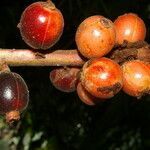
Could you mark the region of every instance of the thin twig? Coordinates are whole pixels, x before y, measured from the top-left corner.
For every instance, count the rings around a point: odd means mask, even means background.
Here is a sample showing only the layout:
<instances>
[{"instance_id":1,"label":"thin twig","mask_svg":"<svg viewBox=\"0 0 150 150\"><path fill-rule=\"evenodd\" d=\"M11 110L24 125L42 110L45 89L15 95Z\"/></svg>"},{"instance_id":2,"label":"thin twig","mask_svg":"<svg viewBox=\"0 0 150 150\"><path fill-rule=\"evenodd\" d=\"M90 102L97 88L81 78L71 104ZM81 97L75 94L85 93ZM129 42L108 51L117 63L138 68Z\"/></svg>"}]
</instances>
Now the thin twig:
<instances>
[{"instance_id":1,"label":"thin twig","mask_svg":"<svg viewBox=\"0 0 150 150\"><path fill-rule=\"evenodd\" d=\"M77 51L78 50L58 50L50 53L42 54L44 53L35 52L31 50L21 49L0 49L0 61L9 65L10 66L81 66L83 65L85 61L80 57Z\"/></svg>"},{"instance_id":2,"label":"thin twig","mask_svg":"<svg viewBox=\"0 0 150 150\"><path fill-rule=\"evenodd\" d=\"M45 51L41 53L37 51L22 49L0 49L0 64L6 64L10 66L81 66L84 64L86 60L80 55L76 49L72 50L56 50L52 52ZM149 62L150 64L150 47L147 43L147 45L141 45L140 43L140 46L134 43L135 45L136 46L130 45L128 45L120 49L119 47L114 50L110 55L108 55L110 58L114 60L118 63L122 63L128 60L129 59L137 59Z\"/></svg>"}]
</instances>

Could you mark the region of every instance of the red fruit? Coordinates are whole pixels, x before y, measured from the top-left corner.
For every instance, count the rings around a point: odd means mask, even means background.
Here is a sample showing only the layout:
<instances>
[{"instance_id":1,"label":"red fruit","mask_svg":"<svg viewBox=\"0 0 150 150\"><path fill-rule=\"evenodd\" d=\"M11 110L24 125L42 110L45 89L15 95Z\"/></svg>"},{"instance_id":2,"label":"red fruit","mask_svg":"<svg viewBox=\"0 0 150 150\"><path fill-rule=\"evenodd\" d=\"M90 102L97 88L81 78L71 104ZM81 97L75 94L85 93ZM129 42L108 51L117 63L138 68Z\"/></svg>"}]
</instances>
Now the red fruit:
<instances>
[{"instance_id":1,"label":"red fruit","mask_svg":"<svg viewBox=\"0 0 150 150\"><path fill-rule=\"evenodd\" d=\"M76 37L75 38L78 49L82 55L88 58L99 57L101 57L107 54L113 47L115 43L116 37L114 25L110 20L102 16L98 16L92 16L84 20L79 26L76 33Z\"/></svg>"},{"instance_id":2,"label":"red fruit","mask_svg":"<svg viewBox=\"0 0 150 150\"><path fill-rule=\"evenodd\" d=\"M57 89L63 92L72 92L76 90L76 86L78 81L78 76L80 69L76 68L59 68L52 70L50 73L50 80L56 89Z\"/></svg>"},{"instance_id":3,"label":"red fruit","mask_svg":"<svg viewBox=\"0 0 150 150\"><path fill-rule=\"evenodd\" d=\"M6 114L6 121L9 123L13 122L15 120L19 120L20 118L20 117L19 113L21 112L27 107L29 99L29 94L27 86L25 82L21 76L16 73L8 72L3 72L1 73L0 74L0 114L2 114L2 115Z\"/></svg>"},{"instance_id":4,"label":"red fruit","mask_svg":"<svg viewBox=\"0 0 150 150\"><path fill-rule=\"evenodd\" d=\"M93 96L88 92L87 91L82 85L80 81L77 86L77 93L81 101L86 104L91 106L95 105L95 103L97 100L97 98Z\"/></svg>"},{"instance_id":5,"label":"red fruit","mask_svg":"<svg viewBox=\"0 0 150 150\"><path fill-rule=\"evenodd\" d=\"M144 95L146 94L150 94L150 69L148 65L141 61L137 60L135 60L127 62L122 65L123 75L123 91L129 95L132 96L139 98Z\"/></svg>"},{"instance_id":6,"label":"red fruit","mask_svg":"<svg viewBox=\"0 0 150 150\"><path fill-rule=\"evenodd\" d=\"M144 21L139 17L135 14L133 13L129 13L118 17L114 22L114 23L116 30L116 40L117 44L122 44L125 40L129 42L136 42L142 40L144 40L146 35L146 27Z\"/></svg>"},{"instance_id":7,"label":"red fruit","mask_svg":"<svg viewBox=\"0 0 150 150\"><path fill-rule=\"evenodd\" d=\"M121 90L123 82L122 79L122 71L119 65L112 60L107 58L101 57L103 58L97 58L90 60L84 64L82 73L81 74L81 80L82 84L87 91L94 96L100 98L105 99L113 97L113 96Z\"/></svg>"},{"instance_id":8,"label":"red fruit","mask_svg":"<svg viewBox=\"0 0 150 150\"><path fill-rule=\"evenodd\" d=\"M59 39L63 31L64 24L64 20L62 15L61 13L50 0L46 1L48 2L36 2L27 7L24 11L21 17L20 22L18 26L20 30L22 38L27 44L33 48L38 49L47 49L53 46Z\"/></svg>"}]
</instances>

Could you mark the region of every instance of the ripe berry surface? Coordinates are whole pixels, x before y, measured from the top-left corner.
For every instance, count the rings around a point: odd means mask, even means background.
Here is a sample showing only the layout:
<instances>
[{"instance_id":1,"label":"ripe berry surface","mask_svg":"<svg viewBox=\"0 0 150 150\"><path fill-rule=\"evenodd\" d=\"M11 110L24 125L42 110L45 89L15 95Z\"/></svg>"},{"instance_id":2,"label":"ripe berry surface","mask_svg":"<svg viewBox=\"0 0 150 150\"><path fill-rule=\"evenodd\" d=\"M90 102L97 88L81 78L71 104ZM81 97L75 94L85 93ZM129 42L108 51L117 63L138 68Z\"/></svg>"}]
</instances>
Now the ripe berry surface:
<instances>
[{"instance_id":1,"label":"ripe berry surface","mask_svg":"<svg viewBox=\"0 0 150 150\"><path fill-rule=\"evenodd\" d=\"M144 21L139 17L135 14L133 13L127 13L129 14L125 14L118 17L114 22L115 27L116 31L116 43L118 44L122 44L125 40L129 42L135 42L140 41L145 39L146 33L146 27Z\"/></svg>"},{"instance_id":2,"label":"ripe berry surface","mask_svg":"<svg viewBox=\"0 0 150 150\"><path fill-rule=\"evenodd\" d=\"M21 35L24 41L30 46L35 49L47 49L53 46L59 39L62 34L64 25L64 21L63 17L61 13L50 0L46 2L36 2L27 7L24 11L21 17L20 22L18 25L19 29L20 29Z\"/></svg>"},{"instance_id":3,"label":"ripe berry surface","mask_svg":"<svg viewBox=\"0 0 150 150\"><path fill-rule=\"evenodd\" d=\"M139 98L144 95L146 94L150 94L150 69L148 65L141 61L138 60L135 60L127 62L122 65L123 73L123 91L129 95L132 96Z\"/></svg>"},{"instance_id":4,"label":"ripe berry surface","mask_svg":"<svg viewBox=\"0 0 150 150\"><path fill-rule=\"evenodd\" d=\"M102 16L98 16L98 15L96 16L92 16L84 20L79 26L77 30L75 39L79 51L84 57L88 58L101 57L107 54L113 47L115 43L116 39L116 35L114 25L110 20Z\"/></svg>"},{"instance_id":5,"label":"ripe berry surface","mask_svg":"<svg viewBox=\"0 0 150 150\"><path fill-rule=\"evenodd\" d=\"M119 65L112 60L104 57L100 58L98 58L92 59L85 63L84 67L83 65L83 70L81 74L81 81L84 88L91 94L96 97L104 99L113 97L113 96L121 90L123 82L122 75L122 71Z\"/></svg>"},{"instance_id":6,"label":"ripe berry surface","mask_svg":"<svg viewBox=\"0 0 150 150\"><path fill-rule=\"evenodd\" d=\"M0 74L0 114L4 114L8 112L15 111L21 111L25 109L27 107L29 99L29 94L28 89L26 84L20 75L19 75L15 73L7 73L3 72L1 73Z\"/></svg>"}]
</instances>

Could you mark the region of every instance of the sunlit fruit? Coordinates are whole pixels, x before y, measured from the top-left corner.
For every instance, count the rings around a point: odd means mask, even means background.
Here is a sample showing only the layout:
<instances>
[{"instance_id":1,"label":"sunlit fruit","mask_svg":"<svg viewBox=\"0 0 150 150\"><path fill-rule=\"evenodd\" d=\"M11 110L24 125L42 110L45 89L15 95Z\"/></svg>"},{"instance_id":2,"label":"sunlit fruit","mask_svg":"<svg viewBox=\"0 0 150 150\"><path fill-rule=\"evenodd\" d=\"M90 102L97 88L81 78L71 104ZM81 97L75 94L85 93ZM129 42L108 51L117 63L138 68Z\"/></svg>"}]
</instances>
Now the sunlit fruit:
<instances>
[{"instance_id":1,"label":"sunlit fruit","mask_svg":"<svg viewBox=\"0 0 150 150\"><path fill-rule=\"evenodd\" d=\"M145 39L146 33L146 27L144 21L139 17L135 14L133 13L129 13L122 15L117 18L114 22L115 27L116 31L116 42L117 44L121 44L125 41L131 42L135 42L140 41Z\"/></svg>"},{"instance_id":2,"label":"sunlit fruit","mask_svg":"<svg viewBox=\"0 0 150 150\"><path fill-rule=\"evenodd\" d=\"M103 57L102 58L98 58L92 59L88 61L84 64L83 69L81 75L81 81L84 88L91 94L96 97L104 99L110 98L112 97L120 91L123 85L123 82L122 71L120 67L117 63L110 59Z\"/></svg>"},{"instance_id":3,"label":"sunlit fruit","mask_svg":"<svg viewBox=\"0 0 150 150\"><path fill-rule=\"evenodd\" d=\"M109 52L110 52L114 45L115 44L116 36L114 25L111 20L108 19L102 16L96 15L98 16L92 16L84 20L79 26L77 30L75 38L77 46L79 51L84 57L88 58L101 57L105 55Z\"/></svg>"},{"instance_id":4,"label":"sunlit fruit","mask_svg":"<svg viewBox=\"0 0 150 150\"><path fill-rule=\"evenodd\" d=\"M146 94L150 94L150 69L148 65L141 61L137 60L132 60L127 62L122 65L123 75L123 91L129 95L132 96L139 98L144 95Z\"/></svg>"},{"instance_id":5,"label":"sunlit fruit","mask_svg":"<svg viewBox=\"0 0 150 150\"><path fill-rule=\"evenodd\" d=\"M36 2L30 5L26 8L22 14L20 21L19 25L18 23L19 30L20 28L21 35L24 41L30 46L35 49L47 49L53 46L59 39L62 34L64 26L64 20L62 14L55 6L50 0L49 0L45 2Z\"/></svg>"}]
</instances>

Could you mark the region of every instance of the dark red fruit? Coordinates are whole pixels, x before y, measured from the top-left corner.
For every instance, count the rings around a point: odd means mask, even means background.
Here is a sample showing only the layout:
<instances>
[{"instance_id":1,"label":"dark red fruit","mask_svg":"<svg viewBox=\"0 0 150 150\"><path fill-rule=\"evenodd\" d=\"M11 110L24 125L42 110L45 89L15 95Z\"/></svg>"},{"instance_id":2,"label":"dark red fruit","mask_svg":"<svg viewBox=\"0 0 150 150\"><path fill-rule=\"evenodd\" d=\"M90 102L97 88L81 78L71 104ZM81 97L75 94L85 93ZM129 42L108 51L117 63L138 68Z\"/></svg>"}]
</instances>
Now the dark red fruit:
<instances>
[{"instance_id":1,"label":"dark red fruit","mask_svg":"<svg viewBox=\"0 0 150 150\"><path fill-rule=\"evenodd\" d=\"M19 113L21 112L27 107L29 99L29 94L27 86L25 82L21 76L16 73L8 72L3 72L1 73L0 74L0 114L4 115L5 113L6 117L6 121L10 123L14 121L14 120L18 120L20 119L20 115Z\"/></svg>"},{"instance_id":2,"label":"dark red fruit","mask_svg":"<svg viewBox=\"0 0 150 150\"><path fill-rule=\"evenodd\" d=\"M76 33L76 37L75 38L78 49L83 56L88 58L101 57L105 55L110 52L110 51L113 47L115 45L116 35L114 25L111 20L108 19L102 16L96 15L97 16L92 16L84 20L79 26Z\"/></svg>"},{"instance_id":3,"label":"dark red fruit","mask_svg":"<svg viewBox=\"0 0 150 150\"><path fill-rule=\"evenodd\" d=\"M47 49L53 46L59 39L63 31L64 24L64 20L62 15L61 13L50 0L46 2L36 2L27 7L24 11L21 17L20 22L18 25L19 29L20 29L21 35L23 39L27 44L33 48L38 49Z\"/></svg>"},{"instance_id":4,"label":"dark red fruit","mask_svg":"<svg viewBox=\"0 0 150 150\"><path fill-rule=\"evenodd\" d=\"M66 92L72 92L76 90L76 86L78 81L78 76L80 69L78 68L59 68L52 70L50 73L50 80L54 86L56 88L61 91Z\"/></svg>"},{"instance_id":5,"label":"dark red fruit","mask_svg":"<svg viewBox=\"0 0 150 150\"><path fill-rule=\"evenodd\" d=\"M123 85L123 80L122 71L120 67L117 63L110 59L102 57L103 58L98 58L92 59L88 61L84 64L82 73L81 74L81 81L84 88L91 94L96 97L103 99L111 98L112 97L120 91Z\"/></svg>"}]
</instances>

